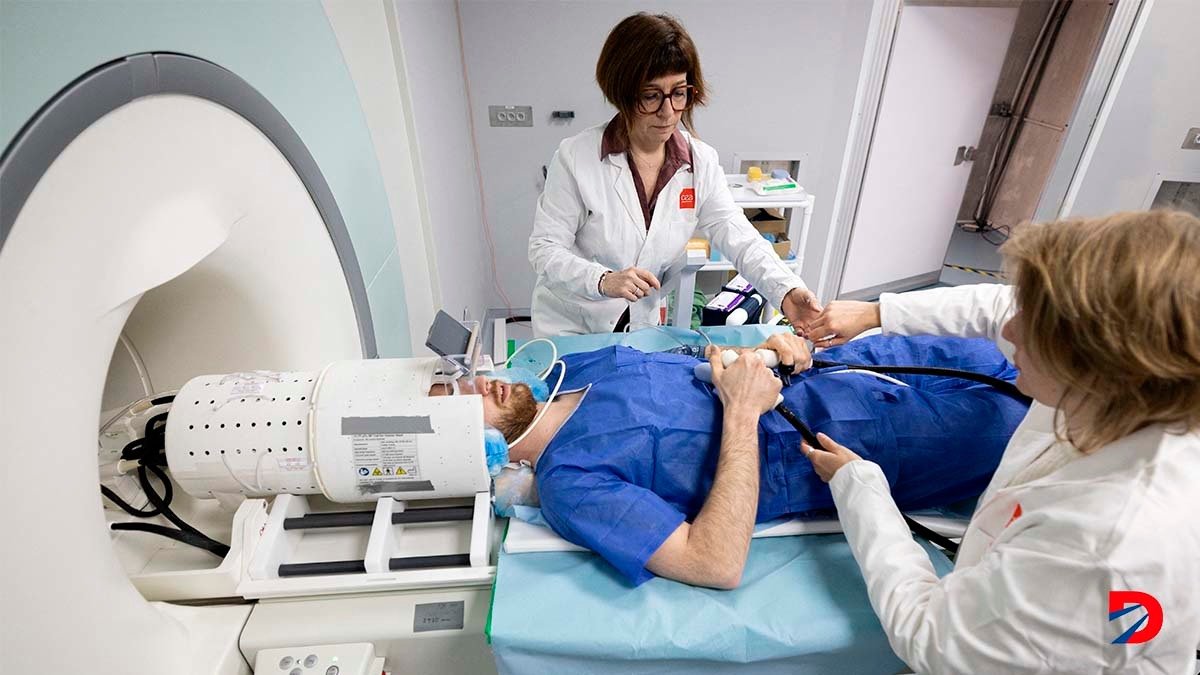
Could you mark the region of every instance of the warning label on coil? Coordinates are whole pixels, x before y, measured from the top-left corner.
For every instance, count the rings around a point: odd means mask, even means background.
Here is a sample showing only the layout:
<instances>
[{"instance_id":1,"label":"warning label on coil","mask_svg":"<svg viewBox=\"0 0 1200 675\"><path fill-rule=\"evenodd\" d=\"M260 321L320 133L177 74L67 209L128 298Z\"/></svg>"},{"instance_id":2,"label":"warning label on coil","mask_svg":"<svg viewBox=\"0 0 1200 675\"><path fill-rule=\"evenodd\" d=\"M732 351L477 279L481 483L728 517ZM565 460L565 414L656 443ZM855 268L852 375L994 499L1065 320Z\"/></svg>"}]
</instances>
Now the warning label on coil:
<instances>
[{"instance_id":1,"label":"warning label on coil","mask_svg":"<svg viewBox=\"0 0 1200 675\"><path fill-rule=\"evenodd\" d=\"M421 480L421 473L418 460L416 436L412 434L358 434L352 436L353 459L356 469L358 486L366 486L384 482Z\"/></svg>"}]
</instances>

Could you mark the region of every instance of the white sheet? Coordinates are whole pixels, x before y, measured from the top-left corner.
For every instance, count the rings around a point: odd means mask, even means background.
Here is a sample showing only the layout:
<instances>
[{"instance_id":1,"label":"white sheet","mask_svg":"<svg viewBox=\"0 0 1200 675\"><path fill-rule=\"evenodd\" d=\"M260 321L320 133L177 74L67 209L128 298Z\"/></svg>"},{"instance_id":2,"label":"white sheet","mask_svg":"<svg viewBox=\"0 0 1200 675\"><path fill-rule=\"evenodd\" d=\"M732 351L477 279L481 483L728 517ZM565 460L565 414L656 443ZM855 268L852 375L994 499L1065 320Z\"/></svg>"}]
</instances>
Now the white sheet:
<instances>
[{"instance_id":1,"label":"white sheet","mask_svg":"<svg viewBox=\"0 0 1200 675\"><path fill-rule=\"evenodd\" d=\"M503 549L508 553L588 551L560 537L547 527L511 518ZM842 529L839 521L835 519L812 520L808 519L792 519L757 527L753 538L777 537L816 534L840 533ZM968 521L937 516L922 516L913 518L940 534L951 537L962 537Z\"/></svg>"}]
</instances>

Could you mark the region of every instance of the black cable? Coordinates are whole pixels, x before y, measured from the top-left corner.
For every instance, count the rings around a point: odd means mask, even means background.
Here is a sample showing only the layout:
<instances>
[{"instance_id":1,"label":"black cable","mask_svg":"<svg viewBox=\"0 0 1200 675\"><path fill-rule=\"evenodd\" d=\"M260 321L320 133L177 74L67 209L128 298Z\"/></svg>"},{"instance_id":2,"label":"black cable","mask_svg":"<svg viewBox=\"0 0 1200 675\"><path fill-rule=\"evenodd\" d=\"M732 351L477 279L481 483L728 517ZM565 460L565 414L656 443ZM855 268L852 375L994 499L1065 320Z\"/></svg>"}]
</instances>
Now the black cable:
<instances>
[{"instance_id":1,"label":"black cable","mask_svg":"<svg viewBox=\"0 0 1200 675\"><path fill-rule=\"evenodd\" d=\"M133 507L104 485L99 486L103 495L127 513L137 518L147 518L161 515L180 529L177 530L159 525L132 523L116 523L111 529L141 531L159 534L208 551L223 558L229 553L229 546L209 537L179 517L170 507L174 495L172 483L162 467L166 466L165 451L165 431L169 412L163 412L151 417L145 425L143 438L133 440L122 449L121 459L139 462L136 473L140 487L154 508L149 510L138 509ZM159 494L150 480L150 473L163 485L163 493ZM174 396L158 398L154 401L171 402Z\"/></svg>"},{"instance_id":2,"label":"black cable","mask_svg":"<svg viewBox=\"0 0 1200 675\"><path fill-rule=\"evenodd\" d=\"M813 359L812 368L843 367L864 370L884 374L888 373L937 376L970 380L992 386L1002 393L1028 405L1033 400L1020 391L1015 384L999 378L966 370L932 367L914 366L872 365L849 364Z\"/></svg>"},{"instance_id":3,"label":"black cable","mask_svg":"<svg viewBox=\"0 0 1200 675\"><path fill-rule=\"evenodd\" d=\"M205 536L191 533L156 524L144 523L127 522L110 524L110 529L118 531L135 531L146 532L172 539L191 546L205 550L223 559L229 553L230 547L214 541Z\"/></svg>"},{"instance_id":4,"label":"black cable","mask_svg":"<svg viewBox=\"0 0 1200 675\"><path fill-rule=\"evenodd\" d=\"M842 367L866 370L878 373L924 375L964 379L990 385L1002 393L1010 396L1028 405L1032 400L1020 391L1014 384L1002 379L971 371L945 368L918 366L865 365L842 363L813 359L812 368ZM958 552L959 544L923 525L905 514L901 513L902 517L913 534L924 538L945 550L951 558ZM781 402L775 408L801 435L805 442L812 447L825 450L813 431L792 411Z\"/></svg>"},{"instance_id":5,"label":"black cable","mask_svg":"<svg viewBox=\"0 0 1200 675\"><path fill-rule=\"evenodd\" d=\"M959 547L957 543L921 524L905 514L901 513L902 517L912 533L925 539L945 550L951 560L957 552ZM815 433L793 412L780 402L775 408L801 435L805 442L817 449L825 450Z\"/></svg>"},{"instance_id":6,"label":"black cable","mask_svg":"<svg viewBox=\"0 0 1200 675\"><path fill-rule=\"evenodd\" d=\"M102 495L111 501L128 514L140 518L149 518L157 516L162 512L156 508L151 511L140 510L135 508L126 502L108 487L101 485L100 488Z\"/></svg>"}]
</instances>

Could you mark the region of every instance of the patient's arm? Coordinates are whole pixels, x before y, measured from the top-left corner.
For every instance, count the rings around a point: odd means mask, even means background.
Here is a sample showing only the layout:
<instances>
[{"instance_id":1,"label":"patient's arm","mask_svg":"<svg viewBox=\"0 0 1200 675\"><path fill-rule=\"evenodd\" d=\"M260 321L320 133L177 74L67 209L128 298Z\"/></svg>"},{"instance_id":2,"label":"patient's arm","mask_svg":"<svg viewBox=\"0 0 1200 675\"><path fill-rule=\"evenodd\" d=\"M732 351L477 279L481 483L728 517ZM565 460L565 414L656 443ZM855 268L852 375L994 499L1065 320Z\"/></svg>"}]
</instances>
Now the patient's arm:
<instances>
[{"instance_id":1,"label":"patient's arm","mask_svg":"<svg viewBox=\"0 0 1200 675\"><path fill-rule=\"evenodd\" d=\"M700 512L692 523L683 522L647 561L647 569L657 575L696 585L725 589L735 588L740 582L755 521L759 487L759 454L757 430L759 412L725 408L720 454L713 486Z\"/></svg>"},{"instance_id":2,"label":"patient's arm","mask_svg":"<svg viewBox=\"0 0 1200 675\"><path fill-rule=\"evenodd\" d=\"M709 356L714 383L723 405L723 427L720 451L713 487L694 522L681 524L647 561L646 568L657 575L693 584L725 589L735 588L740 582L755 521L759 489L759 453L757 427L759 417L773 406L782 386L753 352L746 352L726 370L722 365L719 350L710 347Z\"/></svg>"}]
</instances>

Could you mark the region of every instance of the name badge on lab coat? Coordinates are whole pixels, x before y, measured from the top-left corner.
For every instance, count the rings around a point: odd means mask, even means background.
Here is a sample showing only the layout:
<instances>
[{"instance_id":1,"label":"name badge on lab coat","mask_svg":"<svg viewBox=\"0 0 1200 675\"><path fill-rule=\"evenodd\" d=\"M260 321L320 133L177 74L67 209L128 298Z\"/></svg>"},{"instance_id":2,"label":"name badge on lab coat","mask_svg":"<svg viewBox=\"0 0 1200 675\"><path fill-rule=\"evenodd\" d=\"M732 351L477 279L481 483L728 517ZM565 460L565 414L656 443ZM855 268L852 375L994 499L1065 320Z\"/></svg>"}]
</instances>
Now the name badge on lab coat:
<instances>
[{"instance_id":1,"label":"name badge on lab coat","mask_svg":"<svg viewBox=\"0 0 1200 675\"><path fill-rule=\"evenodd\" d=\"M679 198L679 209L695 209L695 193L694 188L688 187L681 190Z\"/></svg>"}]
</instances>

